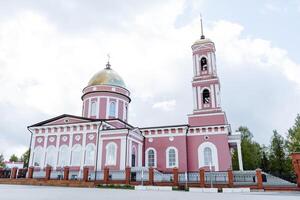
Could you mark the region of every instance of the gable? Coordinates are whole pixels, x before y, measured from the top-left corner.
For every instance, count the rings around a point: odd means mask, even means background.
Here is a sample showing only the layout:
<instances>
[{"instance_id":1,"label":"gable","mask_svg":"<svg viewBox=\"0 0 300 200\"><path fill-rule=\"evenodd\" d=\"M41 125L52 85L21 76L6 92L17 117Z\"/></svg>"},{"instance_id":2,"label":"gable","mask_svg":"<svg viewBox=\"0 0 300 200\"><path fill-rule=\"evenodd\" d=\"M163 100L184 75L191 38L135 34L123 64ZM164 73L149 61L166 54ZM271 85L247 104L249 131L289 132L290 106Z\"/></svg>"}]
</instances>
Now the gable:
<instances>
[{"instance_id":1,"label":"gable","mask_svg":"<svg viewBox=\"0 0 300 200\"><path fill-rule=\"evenodd\" d=\"M83 123L87 122L98 121L98 120L86 118L77 116L64 114L65 115L62 115L46 120L30 126L29 127L41 126L56 125L74 124L75 123Z\"/></svg>"}]
</instances>

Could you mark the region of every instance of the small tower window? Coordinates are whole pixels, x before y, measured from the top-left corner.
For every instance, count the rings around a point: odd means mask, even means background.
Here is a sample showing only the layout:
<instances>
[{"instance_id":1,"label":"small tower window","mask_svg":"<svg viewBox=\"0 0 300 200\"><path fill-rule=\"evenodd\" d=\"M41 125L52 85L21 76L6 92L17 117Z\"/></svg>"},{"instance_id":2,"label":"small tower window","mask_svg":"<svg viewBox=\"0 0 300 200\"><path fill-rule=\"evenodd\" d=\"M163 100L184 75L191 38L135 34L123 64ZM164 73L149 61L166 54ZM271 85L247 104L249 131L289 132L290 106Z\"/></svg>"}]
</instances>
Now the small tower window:
<instances>
[{"instance_id":1,"label":"small tower window","mask_svg":"<svg viewBox=\"0 0 300 200\"><path fill-rule=\"evenodd\" d=\"M115 102L111 102L110 104L109 115L111 117L115 117L116 111L116 107Z\"/></svg>"},{"instance_id":2,"label":"small tower window","mask_svg":"<svg viewBox=\"0 0 300 200\"><path fill-rule=\"evenodd\" d=\"M210 93L208 89L204 89L203 92L203 104L209 104L210 102Z\"/></svg>"},{"instance_id":3,"label":"small tower window","mask_svg":"<svg viewBox=\"0 0 300 200\"><path fill-rule=\"evenodd\" d=\"M94 100L91 104L91 116L96 116L96 103Z\"/></svg>"},{"instance_id":4,"label":"small tower window","mask_svg":"<svg viewBox=\"0 0 300 200\"><path fill-rule=\"evenodd\" d=\"M201 66L201 71L206 71L207 69L207 59L204 57L202 57L200 62Z\"/></svg>"}]
</instances>

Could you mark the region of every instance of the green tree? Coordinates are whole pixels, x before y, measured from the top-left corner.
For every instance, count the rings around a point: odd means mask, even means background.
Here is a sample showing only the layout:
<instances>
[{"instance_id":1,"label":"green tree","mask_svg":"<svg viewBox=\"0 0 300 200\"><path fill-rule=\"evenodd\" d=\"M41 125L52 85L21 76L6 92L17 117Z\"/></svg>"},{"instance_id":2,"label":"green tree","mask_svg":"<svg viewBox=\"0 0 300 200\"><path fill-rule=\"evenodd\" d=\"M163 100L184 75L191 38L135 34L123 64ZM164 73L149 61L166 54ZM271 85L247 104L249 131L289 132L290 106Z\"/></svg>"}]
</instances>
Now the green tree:
<instances>
[{"instance_id":1,"label":"green tree","mask_svg":"<svg viewBox=\"0 0 300 200\"><path fill-rule=\"evenodd\" d=\"M11 162L15 162L19 161L18 157L14 154L12 155L11 156L9 160Z\"/></svg>"},{"instance_id":2,"label":"green tree","mask_svg":"<svg viewBox=\"0 0 300 200\"><path fill-rule=\"evenodd\" d=\"M284 138L275 130L274 129L273 134L273 135L271 139L271 143L269 149L270 153L269 157L270 163L270 173L274 175L290 181L293 179L293 172L291 164L291 161L287 153L286 154L285 142Z\"/></svg>"},{"instance_id":3,"label":"green tree","mask_svg":"<svg viewBox=\"0 0 300 200\"><path fill-rule=\"evenodd\" d=\"M4 168L5 167L4 158L3 154L0 154L0 168Z\"/></svg>"},{"instance_id":4,"label":"green tree","mask_svg":"<svg viewBox=\"0 0 300 200\"><path fill-rule=\"evenodd\" d=\"M261 171L268 172L270 171L270 163L269 159L268 146L267 148L264 144L261 148L261 157L260 168L263 170Z\"/></svg>"},{"instance_id":5,"label":"green tree","mask_svg":"<svg viewBox=\"0 0 300 200\"><path fill-rule=\"evenodd\" d=\"M29 159L29 153L30 153L29 149L25 152L24 152L20 159L20 161L24 162L24 168L27 168L28 167Z\"/></svg>"},{"instance_id":6,"label":"green tree","mask_svg":"<svg viewBox=\"0 0 300 200\"><path fill-rule=\"evenodd\" d=\"M253 170L260 167L261 161L261 148L259 144L253 140L253 135L247 127L242 126L240 127L239 127L237 131L239 131L241 134L241 147L242 151L243 165L245 170ZM235 163L238 161L234 160L233 163ZM234 158L237 158L237 156L234 156ZM233 167L235 167L235 164L233 164Z\"/></svg>"},{"instance_id":7,"label":"green tree","mask_svg":"<svg viewBox=\"0 0 300 200\"><path fill-rule=\"evenodd\" d=\"M289 153L296 152L300 152L300 115L298 114L295 120L295 125L294 123L293 127L288 130L287 138L287 142L286 142L288 150Z\"/></svg>"}]
</instances>

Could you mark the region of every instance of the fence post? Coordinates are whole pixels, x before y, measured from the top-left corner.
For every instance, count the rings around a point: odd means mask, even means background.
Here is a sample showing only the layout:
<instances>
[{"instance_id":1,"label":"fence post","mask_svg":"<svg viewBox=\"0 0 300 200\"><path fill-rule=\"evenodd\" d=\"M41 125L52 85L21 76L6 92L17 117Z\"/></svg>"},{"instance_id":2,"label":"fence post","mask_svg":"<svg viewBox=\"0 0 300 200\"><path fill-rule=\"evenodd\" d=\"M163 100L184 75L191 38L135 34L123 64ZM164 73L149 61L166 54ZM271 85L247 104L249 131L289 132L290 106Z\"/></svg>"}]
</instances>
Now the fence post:
<instances>
[{"instance_id":1,"label":"fence post","mask_svg":"<svg viewBox=\"0 0 300 200\"><path fill-rule=\"evenodd\" d=\"M154 185L154 169L153 168L149 168L149 183L150 185Z\"/></svg>"},{"instance_id":2,"label":"fence post","mask_svg":"<svg viewBox=\"0 0 300 200\"><path fill-rule=\"evenodd\" d=\"M16 179L17 175L17 170L18 168L17 167L13 167L11 170L11 179Z\"/></svg>"},{"instance_id":3,"label":"fence post","mask_svg":"<svg viewBox=\"0 0 300 200\"><path fill-rule=\"evenodd\" d=\"M174 178L173 182L173 186L178 186L179 185L178 176L178 168L174 167L176 168L173 168L173 178Z\"/></svg>"},{"instance_id":4,"label":"fence post","mask_svg":"<svg viewBox=\"0 0 300 200\"><path fill-rule=\"evenodd\" d=\"M233 172L230 168L228 171L228 187L231 187L229 188L233 187Z\"/></svg>"},{"instance_id":5,"label":"fence post","mask_svg":"<svg viewBox=\"0 0 300 200\"><path fill-rule=\"evenodd\" d=\"M83 170L83 181L86 182L88 181L89 172L89 168L88 167L84 167Z\"/></svg>"},{"instance_id":6,"label":"fence post","mask_svg":"<svg viewBox=\"0 0 300 200\"><path fill-rule=\"evenodd\" d=\"M257 188L259 189L263 189L262 174L262 173L261 169L256 169L256 173L257 183Z\"/></svg>"},{"instance_id":7,"label":"fence post","mask_svg":"<svg viewBox=\"0 0 300 200\"><path fill-rule=\"evenodd\" d=\"M131 167L130 169L130 167L126 167L125 170L125 184L128 185L130 184Z\"/></svg>"},{"instance_id":8,"label":"fence post","mask_svg":"<svg viewBox=\"0 0 300 200\"><path fill-rule=\"evenodd\" d=\"M70 168L67 166L65 168L64 166L64 171L63 180L69 180L69 172Z\"/></svg>"},{"instance_id":9,"label":"fence post","mask_svg":"<svg viewBox=\"0 0 300 200\"><path fill-rule=\"evenodd\" d=\"M45 176L45 180L50 180L52 167L51 166L47 166L45 170L46 172Z\"/></svg>"},{"instance_id":10,"label":"fence post","mask_svg":"<svg viewBox=\"0 0 300 200\"><path fill-rule=\"evenodd\" d=\"M199 170L200 183L200 187L203 188L205 187L205 169L202 168L200 169Z\"/></svg>"},{"instance_id":11,"label":"fence post","mask_svg":"<svg viewBox=\"0 0 300 200\"><path fill-rule=\"evenodd\" d=\"M292 160L292 164L294 168L295 173L297 178L297 185L300 189L300 153L292 153L291 156Z\"/></svg>"},{"instance_id":12,"label":"fence post","mask_svg":"<svg viewBox=\"0 0 300 200\"><path fill-rule=\"evenodd\" d=\"M109 168L105 167L104 170L104 184L108 184L109 182Z\"/></svg>"},{"instance_id":13,"label":"fence post","mask_svg":"<svg viewBox=\"0 0 300 200\"><path fill-rule=\"evenodd\" d=\"M34 169L35 168L31 166L31 167L28 168L28 174L27 178L30 179L34 178L33 177Z\"/></svg>"}]
</instances>

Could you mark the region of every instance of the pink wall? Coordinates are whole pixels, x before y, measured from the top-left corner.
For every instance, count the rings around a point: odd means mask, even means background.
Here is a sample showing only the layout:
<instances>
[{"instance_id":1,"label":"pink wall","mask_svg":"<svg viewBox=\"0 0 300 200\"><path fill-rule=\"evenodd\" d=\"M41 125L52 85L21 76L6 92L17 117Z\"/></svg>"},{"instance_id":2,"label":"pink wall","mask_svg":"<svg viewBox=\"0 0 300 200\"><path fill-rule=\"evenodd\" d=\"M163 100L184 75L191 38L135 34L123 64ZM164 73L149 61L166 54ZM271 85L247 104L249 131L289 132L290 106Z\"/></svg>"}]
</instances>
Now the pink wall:
<instances>
[{"instance_id":1,"label":"pink wall","mask_svg":"<svg viewBox=\"0 0 300 200\"><path fill-rule=\"evenodd\" d=\"M217 125L226 124L226 121L224 113L220 113L220 114L205 116L192 116L192 115L188 117L188 122L190 126L202 126Z\"/></svg>"},{"instance_id":2,"label":"pink wall","mask_svg":"<svg viewBox=\"0 0 300 200\"><path fill-rule=\"evenodd\" d=\"M105 119L106 117L106 112L107 106L106 108L107 100L106 98L100 98L100 107L99 105L100 113L100 117L101 119Z\"/></svg>"},{"instance_id":3,"label":"pink wall","mask_svg":"<svg viewBox=\"0 0 300 200\"><path fill-rule=\"evenodd\" d=\"M105 169L103 168L107 167L113 170L119 170L120 168L120 154L121 140L119 139L114 139L110 140L104 140L102 144L102 161L101 166L102 164L102 169ZM106 159L106 145L110 142L112 142L116 143L117 147L117 156L116 165L112 166L107 166L105 165Z\"/></svg>"},{"instance_id":4,"label":"pink wall","mask_svg":"<svg viewBox=\"0 0 300 200\"><path fill-rule=\"evenodd\" d=\"M224 134L220 135L209 135L208 133L209 139L207 140L204 139L204 135L193 136L189 136L188 139L188 163L189 171L198 171L199 167L198 158L198 147L204 142L210 142L214 144L216 146L218 154L219 170L220 171L224 171L228 170L231 166L231 157L229 148L227 135Z\"/></svg>"},{"instance_id":5,"label":"pink wall","mask_svg":"<svg viewBox=\"0 0 300 200\"><path fill-rule=\"evenodd\" d=\"M178 153L179 167L179 171L183 172L186 171L186 145L186 141L185 136L176 136L173 141L169 141L169 137L154 137L152 143L151 141L150 143L148 138L146 138L145 145L145 151L146 153L147 149L151 147L155 149L157 153L157 168L158 170L171 172L173 170L171 169L167 169L166 166L166 151L168 147L172 146L178 149Z\"/></svg>"}]
</instances>

